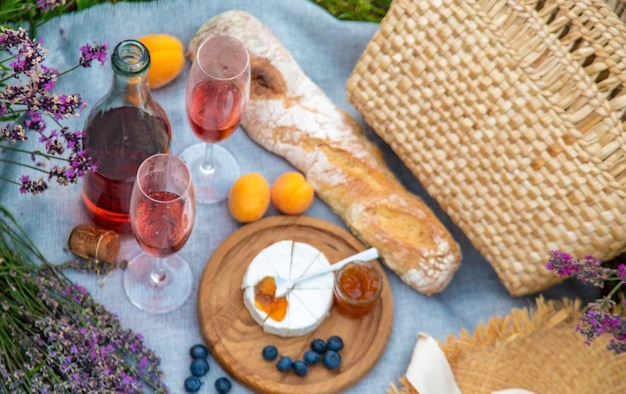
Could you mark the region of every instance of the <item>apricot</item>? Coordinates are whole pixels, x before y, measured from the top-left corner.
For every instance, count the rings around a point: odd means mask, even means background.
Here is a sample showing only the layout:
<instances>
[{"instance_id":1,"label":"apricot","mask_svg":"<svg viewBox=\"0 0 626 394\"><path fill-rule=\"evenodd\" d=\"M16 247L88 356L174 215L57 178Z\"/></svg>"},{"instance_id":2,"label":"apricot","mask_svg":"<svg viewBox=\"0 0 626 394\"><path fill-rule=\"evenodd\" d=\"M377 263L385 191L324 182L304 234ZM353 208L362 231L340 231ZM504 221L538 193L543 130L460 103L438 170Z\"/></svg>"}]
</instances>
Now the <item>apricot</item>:
<instances>
[{"instance_id":1,"label":"apricot","mask_svg":"<svg viewBox=\"0 0 626 394\"><path fill-rule=\"evenodd\" d=\"M273 183L270 190L270 199L275 208L284 214L291 215L299 215L306 211L312 204L315 196L313 187L300 172L287 172L280 175Z\"/></svg>"},{"instance_id":2,"label":"apricot","mask_svg":"<svg viewBox=\"0 0 626 394\"><path fill-rule=\"evenodd\" d=\"M270 186L266 179L260 173L249 173L241 176L233 183L229 192L228 199L228 208L233 218L237 221L243 223L247 223L261 219L269 207L270 201Z\"/></svg>"},{"instance_id":3,"label":"apricot","mask_svg":"<svg viewBox=\"0 0 626 394\"><path fill-rule=\"evenodd\" d=\"M148 73L148 77L150 88L154 90L164 86L174 80L182 71L185 62L183 45L177 38L166 34L151 34L136 39L146 46L150 53L151 61L151 65Z\"/></svg>"}]
</instances>

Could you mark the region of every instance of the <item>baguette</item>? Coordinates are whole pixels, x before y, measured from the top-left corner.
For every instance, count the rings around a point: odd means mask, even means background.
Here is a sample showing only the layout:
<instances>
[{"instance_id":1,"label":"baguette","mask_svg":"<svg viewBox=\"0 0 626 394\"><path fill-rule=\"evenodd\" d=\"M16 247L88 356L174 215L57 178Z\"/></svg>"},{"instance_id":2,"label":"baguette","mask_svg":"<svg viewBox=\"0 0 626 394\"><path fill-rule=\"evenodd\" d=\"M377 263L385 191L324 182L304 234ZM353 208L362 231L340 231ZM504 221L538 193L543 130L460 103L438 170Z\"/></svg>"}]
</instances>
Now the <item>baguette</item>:
<instances>
[{"instance_id":1,"label":"baguette","mask_svg":"<svg viewBox=\"0 0 626 394\"><path fill-rule=\"evenodd\" d=\"M290 54L268 28L252 15L242 11L228 11L213 17L203 24L190 41L186 55L193 61L198 47L207 36L226 33L237 38L249 49L252 79L250 91L250 99L242 125L248 135L262 147L284 158L302 173L313 186L318 197L325 201L360 241L378 249L383 263L407 284L419 292L428 295L443 291L460 265L461 253L456 242L444 226L421 199L404 188L387 166L381 152L374 143L368 140L358 122L335 105L314 82L308 78Z\"/></svg>"}]
</instances>

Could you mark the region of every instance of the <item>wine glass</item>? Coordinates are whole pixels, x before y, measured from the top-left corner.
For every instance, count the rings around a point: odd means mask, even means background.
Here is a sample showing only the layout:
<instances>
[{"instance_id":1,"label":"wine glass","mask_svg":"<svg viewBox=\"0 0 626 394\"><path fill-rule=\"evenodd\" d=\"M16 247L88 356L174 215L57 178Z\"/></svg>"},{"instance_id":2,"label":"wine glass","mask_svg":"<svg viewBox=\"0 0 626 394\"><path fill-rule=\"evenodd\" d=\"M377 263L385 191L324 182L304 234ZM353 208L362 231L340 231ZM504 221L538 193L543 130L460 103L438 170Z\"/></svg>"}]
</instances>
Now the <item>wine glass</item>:
<instances>
[{"instance_id":1,"label":"wine glass","mask_svg":"<svg viewBox=\"0 0 626 394\"><path fill-rule=\"evenodd\" d=\"M183 160L171 154L156 154L143 161L138 170L131 195L130 210L130 223L132 231L143 252L129 262L123 277L124 289L131 303L143 310L152 313L164 313L175 309L182 305L190 295L192 286L192 274L189 264L176 254L186 243L191 233L194 224L196 207L194 187L189 169Z\"/></svg>"},{"instance_id":2,"label":"wine glass","mask_svg":"<svg viewBox=\"0 0 626 394\"><path fill-rule=\"evenodd\" d=\"M189 165L197 192L197 202L205 204L217 203L225 199L233 182L240 174L239 166L236 160L228 150L216 144L226 139L238 128L245 111L249 99L250 81L250 65L248 52L245 46L236 38L226 35L216 35L207 38L199 47L187 80L186 95L186 111L189 123L194 134L204 142L188 146L179 156Z\"/></svg>"}]
</instances>

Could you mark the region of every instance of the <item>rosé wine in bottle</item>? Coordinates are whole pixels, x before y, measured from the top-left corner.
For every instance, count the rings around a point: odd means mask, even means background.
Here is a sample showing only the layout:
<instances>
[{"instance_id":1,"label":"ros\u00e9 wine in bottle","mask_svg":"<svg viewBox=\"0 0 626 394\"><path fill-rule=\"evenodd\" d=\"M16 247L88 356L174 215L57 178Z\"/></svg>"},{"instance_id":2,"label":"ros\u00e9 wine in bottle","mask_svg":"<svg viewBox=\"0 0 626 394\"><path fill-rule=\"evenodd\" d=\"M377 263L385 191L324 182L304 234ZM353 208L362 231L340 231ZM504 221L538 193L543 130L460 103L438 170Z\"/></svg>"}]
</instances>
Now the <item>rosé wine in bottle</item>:
<instances>
[{"instance_id":1,"label":"ros\u00e9 wine in bottle","mask_svg":"<svg viewBox=\"0 0 626 394\"><path fill-rule=\"evenodd\" d=\"M130 197L137 169L145 158L160 152L167 152L171 133L170 124L161 118L149 115L139 109L131 107L120 107L95 116L86 129L85 146L98 168L95 172L87 173L83 180L83 202L94 223L100 227L123 231L128 231ZM120 135L126 135L125 139L120 139Z\"/></svg>"},{"instance_id":2,"label":"ros\u00e9 wine in bottle","mask_svg":"<svg viewBox=\"0 0 626 394\"><path fill-rule=\"evenodd\" d=\"M98 227L124 232L130 231L129 219L130 199L137 170L143 161L154 154L168 152L172 133L170 124L164 110L153 98L149 89L147 75L150 64L149 52L140 42L126 39L118 44L111 55L113 74L112 86L107 94L99 101L89 113L84 130L84 146L96 167L95 172L87 173L83 179L82 201L87 214Z\"/></svg>"},{"instance_id":3,"label":"ros\u00e9 wine in bottle","mask_svg":"<svg viewBox=\"0 0 626 394\"><path fill-rule=\"evenodd\" d=\"M240 90L233 83L217 80L208 80L200 83L194 87L191 94L191 98L187 103L188 107L187 111L189 122L193 131L197 137L204 141L213 143L221 141L227 138L236 130L239 125L241 116L241 105L240 107L241 94Z\"/></svg>"}]
</instances>

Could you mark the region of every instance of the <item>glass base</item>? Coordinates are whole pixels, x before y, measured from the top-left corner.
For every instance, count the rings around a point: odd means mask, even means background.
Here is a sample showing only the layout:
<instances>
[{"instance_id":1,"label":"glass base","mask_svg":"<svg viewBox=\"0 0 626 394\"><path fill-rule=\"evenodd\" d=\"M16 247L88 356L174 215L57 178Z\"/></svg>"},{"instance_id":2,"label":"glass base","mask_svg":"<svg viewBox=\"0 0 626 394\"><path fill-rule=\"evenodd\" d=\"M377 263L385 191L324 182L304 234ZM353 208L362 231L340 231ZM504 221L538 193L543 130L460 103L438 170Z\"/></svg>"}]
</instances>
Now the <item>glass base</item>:
<instances>
[{"instance_id":1,"label":"glass base","mask_svg":"<svg viewBox=\"0 0 626 394\"><path fill-rule=\"evenodd\" d=\"M240 176L240 169L238 164L234 157L229 151L217 144L213 144L212 149L213 168L205 169L202 165L205 155L207 144L203 143L199 143L190 146L184 149L179 156L182 159L186 162L190 169L194 185L197 203L204 204L209 204L218 203L226 199L233 183Z\"/></svg>"},{"instance_id":2,"label":"glass base","mask_svg":"<svg viewBox=\"0 0 626 394\"><path fill-rule=\"evenodd\" d=\"M130 261L123 274L123 286L127 296L131 303L144 311L156 314L169 312L181 306L190 296L192 285L192 273L189 265L183 258L173 255L161 260L163 270L159 272L156 268L158 259L142 253Z\"/></svg>"}]
</instances>

